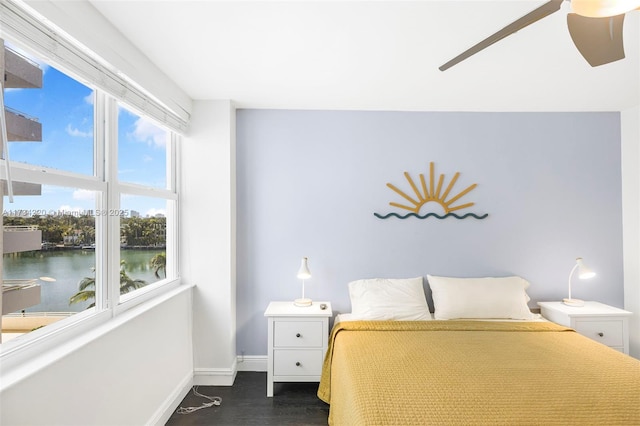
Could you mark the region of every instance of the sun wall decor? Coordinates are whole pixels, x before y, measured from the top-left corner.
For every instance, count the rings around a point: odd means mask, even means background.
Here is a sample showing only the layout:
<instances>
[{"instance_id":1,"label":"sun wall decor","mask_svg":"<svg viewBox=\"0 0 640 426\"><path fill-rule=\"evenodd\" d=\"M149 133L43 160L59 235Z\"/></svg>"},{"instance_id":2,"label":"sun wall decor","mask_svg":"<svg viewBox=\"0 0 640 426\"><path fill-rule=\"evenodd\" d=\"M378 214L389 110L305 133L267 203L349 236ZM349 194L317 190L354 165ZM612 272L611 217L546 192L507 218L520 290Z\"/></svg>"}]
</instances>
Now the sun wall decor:
<instances>
[{"instance_id":1,"label":"sun wall decor","mask_svg":"<svg viewBox=\"0 0 640 426\"><path fill-rule=\"evenodd\" d=\"M424 219L431 217L442 219L453 217L459 219L470 217L481 219L488 217L487 213L479 215L474 213L467 213L460 215L454 212L474 206L475 202L469 202L458 204L459 200L476 188L477 184L473 184L459 192L455 193L453 189L460 173L456 172L452 179L446 184L445 174L440 174L436 183L435 176L434 163L430 161L428 184L424 174L419 174L419 182L415 181L407 171L403 173L411 189L408 193L387 182L388 187L407 201L410 205L390 201L389 205L409 212L404 215L393 212L386 214L373 213L377 218L384 219L395 217L402 219L413 217ZM433 211L433 207L445 213L441 215ZM422 209L424 214L420 215Z\"/></svg>"}]
</instances>

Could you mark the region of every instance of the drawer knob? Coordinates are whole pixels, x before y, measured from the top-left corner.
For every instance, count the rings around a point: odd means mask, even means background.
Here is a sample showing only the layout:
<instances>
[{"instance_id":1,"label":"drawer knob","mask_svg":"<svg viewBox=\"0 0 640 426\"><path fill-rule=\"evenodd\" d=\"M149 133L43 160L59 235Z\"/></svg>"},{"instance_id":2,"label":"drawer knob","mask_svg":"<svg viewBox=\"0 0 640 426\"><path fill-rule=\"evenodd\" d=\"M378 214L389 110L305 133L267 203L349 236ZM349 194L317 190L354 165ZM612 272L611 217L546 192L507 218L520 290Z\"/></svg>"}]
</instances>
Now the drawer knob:
<instances>
[{"instance_id":1,"label":"drawer knob","mask_svg":"<svg viewBox=\"0 0 640 426\"><path fill-rule=\"evenodd\" d=\"M296 362L296 364L295 365L299 367L301 364L300 362Z\"/></svg>"},{"instance_id":2,"label":"drawer knob","mask_svg":"<svg viewBox=\"0 0 640 426\"><path fill-rule=\"evenodd\" d=\"M301 336L300 332L299 334L298 332L296 335L297 338L300 338Z\"/></svg>"},{"instance_id":3,"label":"drawer knob","mask_svg":"<svg viewBox=\"0 0 640 426\"><path fill-rule=\"evenodd\" d=\"M596 334L600 337L603 337L604 335L604 333L603 332L599 332Z\"/></svg>"}]
</instances>

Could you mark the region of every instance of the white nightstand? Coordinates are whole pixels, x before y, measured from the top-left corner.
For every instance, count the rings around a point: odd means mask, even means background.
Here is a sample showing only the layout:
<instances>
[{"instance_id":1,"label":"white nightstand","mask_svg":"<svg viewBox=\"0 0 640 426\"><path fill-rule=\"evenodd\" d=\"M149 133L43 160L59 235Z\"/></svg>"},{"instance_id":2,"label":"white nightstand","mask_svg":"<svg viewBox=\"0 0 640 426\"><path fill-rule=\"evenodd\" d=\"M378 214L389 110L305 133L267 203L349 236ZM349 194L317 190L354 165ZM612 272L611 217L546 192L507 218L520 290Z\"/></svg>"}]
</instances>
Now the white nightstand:
<instances>
[{"instance_id":1,"label":"white nightstand","mask_svg":"<svg viewBox=\"0 0 640 426\"><path fill-rule=\"evenodd\" d=\"M273 397L273 382L319 382L324 358L328 346L329 320L332 315L331 303L314 301L311 307L299 307L294 305L292 300L285 302L271 302L267 308L264 314L268 319L268 354L267 377L267 397Z\"/></svg>"},{"instance_id":2,"label":"white nightstand","mask_svg":"<svg viewBox=\"0 0 640 426\"><path fill-rule=\"evenodd\" d=\"M566 305L561 302L538 302L543 317L558 324L572 328L582 335L627 354L629 353L629 318L633 313L600 303L587 301L583 307L574 307Z\"/></svg>"}]
</instances>

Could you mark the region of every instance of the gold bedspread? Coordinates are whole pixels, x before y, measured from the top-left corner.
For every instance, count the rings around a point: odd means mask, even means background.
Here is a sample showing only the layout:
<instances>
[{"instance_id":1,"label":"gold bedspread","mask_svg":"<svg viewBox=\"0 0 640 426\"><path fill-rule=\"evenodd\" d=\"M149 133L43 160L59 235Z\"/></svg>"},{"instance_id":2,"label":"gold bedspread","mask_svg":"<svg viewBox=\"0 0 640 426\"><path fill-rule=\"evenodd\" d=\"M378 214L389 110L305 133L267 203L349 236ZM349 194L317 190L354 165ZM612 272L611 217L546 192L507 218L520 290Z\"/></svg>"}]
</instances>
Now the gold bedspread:
<instances>
[{"instance_id":1,"label":"gold bedspread","mask_svg":"<svg viewBox=\"0 0 640 426\"><path fill-rule=\"evenodd\" d=\"M330 405L329 423L333 425L416 425L443 424L466 425L474 424L531 425L640 425L640 361L591 340L567 328L545 322L417 321L355 321L336 324L332 331L323 369L318 396Z\"/></svg>"}]
</instances>

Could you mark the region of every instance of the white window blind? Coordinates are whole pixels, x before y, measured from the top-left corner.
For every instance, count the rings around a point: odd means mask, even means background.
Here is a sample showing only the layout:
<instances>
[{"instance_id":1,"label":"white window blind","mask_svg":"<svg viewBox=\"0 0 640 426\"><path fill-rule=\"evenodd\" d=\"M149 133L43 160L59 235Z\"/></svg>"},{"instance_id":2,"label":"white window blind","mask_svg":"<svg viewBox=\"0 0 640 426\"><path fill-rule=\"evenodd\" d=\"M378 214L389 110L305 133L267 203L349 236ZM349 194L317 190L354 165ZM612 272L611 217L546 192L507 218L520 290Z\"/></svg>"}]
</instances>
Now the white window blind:
<instances>
[{"instance_id":1,"label":"white window blind","mask_svg":"<svg viewBox=\"0 0 640 426\"><path fill-rule=\"evenodd\" d=\"M93 54L49 23L34 16L18 3L12 0L1 0L0 5L0 32L12 37L36 52L49 62L58 64L77 77L106 92L121 101L156 120L160 123L181 134L185 134L188 124L188 114L183 110L179 114L171 110L158 100Z\"/></svg>"}]
</instances>

